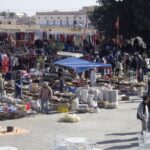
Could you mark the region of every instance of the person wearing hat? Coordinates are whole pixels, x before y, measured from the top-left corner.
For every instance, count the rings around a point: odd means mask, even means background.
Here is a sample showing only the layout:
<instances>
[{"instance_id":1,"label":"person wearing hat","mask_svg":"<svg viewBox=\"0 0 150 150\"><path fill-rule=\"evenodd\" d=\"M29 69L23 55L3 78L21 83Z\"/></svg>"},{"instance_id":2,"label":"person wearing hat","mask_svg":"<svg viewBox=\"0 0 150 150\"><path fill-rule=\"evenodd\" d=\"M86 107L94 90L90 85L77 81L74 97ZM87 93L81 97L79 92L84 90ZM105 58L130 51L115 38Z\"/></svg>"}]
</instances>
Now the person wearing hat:
<instances>
[{"instance_id":1,"label":"person wearing hat","mask_svg":"<svg viewBox=\"0 0 150 150\"><path fill-rule=\"evenodd\" d=\"M48 113L48 103L50 98L52 98L52 91L51 86L50 88L46 82L44 82L43 81L42 86L39 93L39 97L41 101L41 112L44 113ZM46 105L46 107L43 106Z\"/></svg>"}]
</instances>

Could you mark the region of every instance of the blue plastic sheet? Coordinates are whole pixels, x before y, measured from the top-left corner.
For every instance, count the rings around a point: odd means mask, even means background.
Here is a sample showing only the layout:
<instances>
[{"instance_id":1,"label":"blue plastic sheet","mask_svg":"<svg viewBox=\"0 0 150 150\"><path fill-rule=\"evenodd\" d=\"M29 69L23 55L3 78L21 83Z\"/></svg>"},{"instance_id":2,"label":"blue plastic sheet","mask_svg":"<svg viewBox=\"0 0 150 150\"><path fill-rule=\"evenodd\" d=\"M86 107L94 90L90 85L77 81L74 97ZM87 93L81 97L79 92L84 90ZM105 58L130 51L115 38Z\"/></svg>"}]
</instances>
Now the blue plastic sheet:
<instances>
[{"instance_id":1,"label":"blue plastic sheet","mask_svg":"<svg viewBox=\"0 0 150 150\"><path fill-rule=\"evenodd\" d=\"M107 68L112 66L110 65L112 64L104 64L100 63L92 62L85 60L73 57L68 57L70 58L67 58L54 62L54 64L60 65L72 68L73 69L78 73L81 72L97 67Z\"/></svg>"}]
</instances>

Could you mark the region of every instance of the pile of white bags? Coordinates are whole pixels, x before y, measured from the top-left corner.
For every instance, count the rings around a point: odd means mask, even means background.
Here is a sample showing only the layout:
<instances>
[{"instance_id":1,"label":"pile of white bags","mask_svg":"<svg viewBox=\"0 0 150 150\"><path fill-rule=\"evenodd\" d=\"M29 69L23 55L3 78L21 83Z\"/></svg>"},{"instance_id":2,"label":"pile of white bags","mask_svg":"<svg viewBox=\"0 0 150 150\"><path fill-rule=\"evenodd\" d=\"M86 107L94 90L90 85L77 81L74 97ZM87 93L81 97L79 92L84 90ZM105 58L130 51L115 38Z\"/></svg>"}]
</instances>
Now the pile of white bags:
<instances>
[{"instance_id":1,"label":"pile of white bags","mask_svg":"<svg viewBox=\"0 0 150 150\"><path fill-rule=\"evenodd\" d=\"M79 103L79 99L77 98L76 98L72 100L71 105L71 111L76 111L78 108Z\"/></svg>"},{"instance_id":2,"label":"pile of white bags","mask_svg":"<svg viewBox=\"0 0 150 150\"><path fill-rule=\"evenodd\" d=\"M91 101L98 101L96 102L105 101L111 104L113 108L114 107L118 107L118 90L113 90L112 88L100 87L91 87L90 89L80 88L77 89L76 94L76 95L79 99L79 101L81 100L83 102L90 104L93 102Z\"/></svg>"}]
</instances>

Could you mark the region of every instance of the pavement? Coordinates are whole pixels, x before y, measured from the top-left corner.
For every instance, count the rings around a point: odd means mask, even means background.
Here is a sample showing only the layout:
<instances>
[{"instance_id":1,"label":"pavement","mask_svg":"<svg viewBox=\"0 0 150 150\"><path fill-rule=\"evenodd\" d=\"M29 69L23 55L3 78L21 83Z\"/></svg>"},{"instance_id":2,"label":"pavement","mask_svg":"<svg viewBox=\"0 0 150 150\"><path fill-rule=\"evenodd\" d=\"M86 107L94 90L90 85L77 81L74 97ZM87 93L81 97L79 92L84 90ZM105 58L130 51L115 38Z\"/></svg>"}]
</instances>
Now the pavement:
<instances>
[{"instance_id":1,"label":"pavement","mask_svg":"<svg viewBox=\"0 0 150 150\"><path fill-rule=\"evenodd\" d=\"M81 121L77 123L66 123L58 122L59 118L65 115L64 113L54 113L48 115L42 114L37 115L19 119L11 120L0 121L0 126L5 127L10 125L28 130L30 130L30 133L21 135L6 136L0 137L0 146L13 146L18 148L18 150L52 150L50 147L50 143L55 136L74 137L82 137L87 138L97 143L96 146L103 150L138 150L138 135L141 130L141 125L140 121L136 119L136 113L138 105L140 100L139 97L130 97L129 101L119 101L119 109L100 109L100 113L90 113L78 114L81 119Z\"/></svg>"}]
</instances>

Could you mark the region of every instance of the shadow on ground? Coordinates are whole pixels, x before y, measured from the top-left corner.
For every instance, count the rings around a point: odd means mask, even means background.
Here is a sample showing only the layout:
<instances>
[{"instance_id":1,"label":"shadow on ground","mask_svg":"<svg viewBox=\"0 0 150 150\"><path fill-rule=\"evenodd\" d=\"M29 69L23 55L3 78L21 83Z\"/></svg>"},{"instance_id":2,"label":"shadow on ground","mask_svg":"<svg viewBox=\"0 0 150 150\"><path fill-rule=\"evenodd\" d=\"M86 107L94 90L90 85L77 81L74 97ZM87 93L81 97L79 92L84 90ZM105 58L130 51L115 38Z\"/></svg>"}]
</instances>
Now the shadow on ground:
<instances>
[{"instance_id":1,"label":"shadow on ground","mask_svg":"<svg viewBox=\"0 0 150 150\"><path fill-rule=\"evenodd\" d=\"M138 147L138 138L136 137L132 137L134 138L122 139L115 139L114 137L114 140L108 140L95 143L98 145L104 145L104 148L107 144L107 148L103 149L106 150L114 150L112 149L117 150L125 149L126 150L131 148ZM137 132L133 132L129 133L118 133L108 134L105 136L126 136L135 135L139 133ZM108 148L108 144L111 144L110 148L109 146ZM114 146L111 145L115 144L114 145Z\"/></svg>"},{"instance_id":2,"label":"shadow on ground","mask_svg":"<svg viewBox=\"0 0 150 150\"><path fill-rule=\"evenodd\" d=\"M134 137L136 138L126 139L117 139L105 141L98 142L95 144L107 144L118 143L122 142L120 143L125 142L129 142L138 141L138 138Z\"/></svg>"},{"instance_id":3,"label":"shadow on ground","mask_svg":"<svg viewBox=\"0 0 150 150\"><path fill-rule=\"evenodd\" d=\"M132 143L128 145L126 145L114 146L107 148L103 149L106 150L122 150L120 149L124 150L122 149L126 150L134 147L138 147L138 143Z\"/></svg>"},{"instance_id":4,"label":"shadow on ground","mask_svg":"<svg viewBox=\"0 0 150 150\"><path fill-rule=\"evenodd\" d=\"M106 134L106 136L112 136L110 135L115 136L113 135L118 136L122 136L131 135L135 135L139 133L137 132L131 132L129 133L116 133L110 134Z\"/></svg>"}]
</instances>

